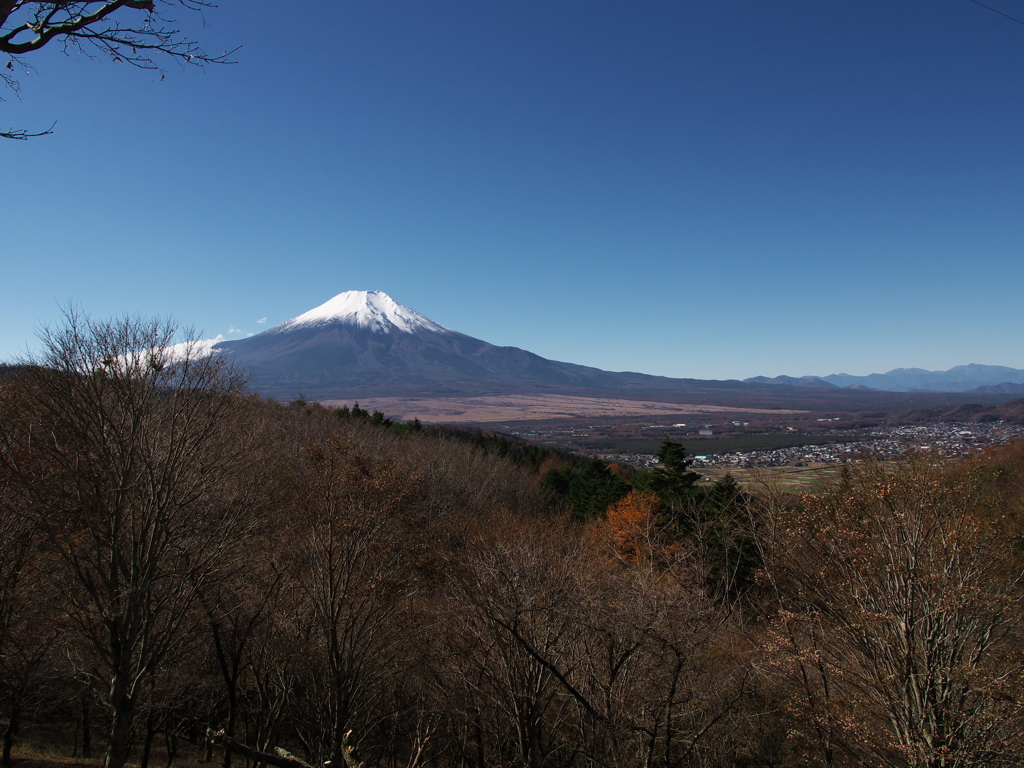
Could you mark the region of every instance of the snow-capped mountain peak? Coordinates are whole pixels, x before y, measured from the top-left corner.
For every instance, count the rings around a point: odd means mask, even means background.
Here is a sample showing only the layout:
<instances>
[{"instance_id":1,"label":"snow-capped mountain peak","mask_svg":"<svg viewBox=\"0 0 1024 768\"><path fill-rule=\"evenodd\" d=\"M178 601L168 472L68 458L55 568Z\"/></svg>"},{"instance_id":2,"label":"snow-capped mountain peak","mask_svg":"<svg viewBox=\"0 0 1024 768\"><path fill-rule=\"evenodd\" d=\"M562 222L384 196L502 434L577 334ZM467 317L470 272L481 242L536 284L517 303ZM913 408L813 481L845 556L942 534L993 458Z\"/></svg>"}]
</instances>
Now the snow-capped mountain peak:
<instances>
[{"instance_id":1,"label":"snow-capped mountain peak","mask_svg":"<svg viewBox=\"0 0 1024 768\"><path fill-rule=\"evenodd\" d=\"M452 333L452 331L400 303L381 291L349 291L339 294L323 304L277 326L274 331L285 331L303 327L311 327L338 324L348 324L368 329L376 333L387 333L394 329L410 333L424 330L443 333Z\"/></svg>"}]
</instances>

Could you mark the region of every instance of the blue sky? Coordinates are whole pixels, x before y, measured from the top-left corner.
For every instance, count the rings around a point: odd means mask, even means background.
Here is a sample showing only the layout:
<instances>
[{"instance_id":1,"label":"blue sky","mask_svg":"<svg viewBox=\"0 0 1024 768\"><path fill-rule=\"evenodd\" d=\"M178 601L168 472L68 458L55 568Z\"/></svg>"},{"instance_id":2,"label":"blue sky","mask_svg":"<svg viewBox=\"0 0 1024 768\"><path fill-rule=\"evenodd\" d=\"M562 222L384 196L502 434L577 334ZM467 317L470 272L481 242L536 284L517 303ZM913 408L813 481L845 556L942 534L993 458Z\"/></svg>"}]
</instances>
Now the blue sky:
<instances>
[{"instance_id":1,"label":"blue sky","mask_svg":"<svg viewBox=\"0 0 1024 768\"><path fill-rule=\"evenodd\" d=\"M133 313L165 316L232 339L291 318L346 290L381 290L443 325L497 344L523 347L546 357L604 368L700 378L881 372L900 366L942 369L971 362L1024 367L1021 289L1024 279L1024 26L967 0L689 1L527 0L312 0L295 4L225 0L202 17L178 10L179 25L213 54L240 44L233 65L148 72L52 49L24 58L35 70L20 77L22 92L0 103L0 127L39 129L57 121L54 135L23 142L0 141L5 200L0 210L0 360L29 349L40 324L59 322L60 306L72 302L96 317ZM1024 20L1024 0L991 0L990 5Z\"/></svg>"}]
</instances>

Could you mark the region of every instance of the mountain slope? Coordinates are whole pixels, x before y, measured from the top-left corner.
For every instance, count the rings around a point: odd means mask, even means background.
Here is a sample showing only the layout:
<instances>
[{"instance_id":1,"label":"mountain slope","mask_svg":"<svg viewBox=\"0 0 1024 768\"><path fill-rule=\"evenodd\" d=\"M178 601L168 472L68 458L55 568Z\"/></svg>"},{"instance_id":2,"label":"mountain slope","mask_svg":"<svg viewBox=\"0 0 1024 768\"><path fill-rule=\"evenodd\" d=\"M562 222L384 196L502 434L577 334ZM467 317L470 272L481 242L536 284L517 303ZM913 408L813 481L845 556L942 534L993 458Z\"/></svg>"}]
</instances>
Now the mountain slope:
<instances>
[{"instance_id":1,"label":"mountain slope","mask_svg":"<svg viewBox=\"0 0 1024 768\"><path fill-rule=\"evenodd\" d=\"M357 391L379 394L439 394L531 389L603 388L634 384L655 384L663 378L636 374L614 374L594 368L552 361L516 347L499 347L439 325L378 291L351 291L339 295L319 307L251 338L218 343L217 351L229 354L250 370L252 388L273 396L292 397L300 392L312 398L341 397Z\"/></svg>"},{"instance_id":2,"label":"mountain slope","mask_svg":"<svg viewBox=\"0 0 1024 768\"><path fill-rule=\"evenodd\" d=\"M252 390L286 401L301 395L316 400L346 400L373 397L431 397L536 394L551 394L625 398L749 407L867 410L926 407L965 400L948 396L899 395L843 389L807 377L802 386L672 378L629 372L610 372L591 367L550 360L516 347L500 347L438 324L378 291L352 291L340 294L312 310L250 338L219 342L214 348L249 370ZM1007 396L987 395L994 403Z\"/></svg>"}]
</instances>

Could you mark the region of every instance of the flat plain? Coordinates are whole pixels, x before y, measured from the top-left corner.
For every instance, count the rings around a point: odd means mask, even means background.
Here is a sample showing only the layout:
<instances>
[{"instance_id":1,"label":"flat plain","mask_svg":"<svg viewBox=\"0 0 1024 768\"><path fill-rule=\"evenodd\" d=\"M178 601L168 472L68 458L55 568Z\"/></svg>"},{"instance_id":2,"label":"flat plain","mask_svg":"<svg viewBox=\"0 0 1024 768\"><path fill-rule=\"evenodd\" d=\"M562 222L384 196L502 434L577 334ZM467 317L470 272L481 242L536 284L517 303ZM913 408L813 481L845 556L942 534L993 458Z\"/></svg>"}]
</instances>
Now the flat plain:
<instances>
[{"instance_id":1,"label":"flat plain","mask_svg":"<svg viewBox=\"0 0 1024 768\"><path fill-rule=\"evenodd\" d=\"M750 414L793 415L807 413L800 410L753 408L739 409L735 407L654 401L557 395L534 394L530 395L499 395L472 397L424 399L396 397L365 398L358 401L361 408L381 411L390 417L405 420L417 418L424 422L461 424L595 417L638 416ZM352 401L326 400L321 403L330 408L352 405Z\"/></svg>"}]
</instances>

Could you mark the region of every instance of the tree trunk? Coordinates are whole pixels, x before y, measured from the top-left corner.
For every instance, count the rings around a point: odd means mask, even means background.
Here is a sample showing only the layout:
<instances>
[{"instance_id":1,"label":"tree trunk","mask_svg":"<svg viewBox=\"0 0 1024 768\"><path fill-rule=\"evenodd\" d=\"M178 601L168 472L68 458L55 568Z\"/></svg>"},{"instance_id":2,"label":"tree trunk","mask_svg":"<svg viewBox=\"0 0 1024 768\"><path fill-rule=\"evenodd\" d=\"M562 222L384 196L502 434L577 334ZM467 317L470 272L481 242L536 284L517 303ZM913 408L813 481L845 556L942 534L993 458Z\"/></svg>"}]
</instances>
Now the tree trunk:
<instances>
[{"instance_id":1,"label":"tree trunk","mask_svg":"<svg viewBox=\"0 0 1024 768\"><path fill-rule=\"evenodd\" d=\"M166 768L171 768L177 755L177 736L165 728L166 756L167 754Z\"/></svg>"},{"instance_id":2,"label":"tree trunk","mask_svg":"<svg viewBox=\"0 0 1024 768\"><path fill-rule=\"evenodd\" d=\"M2 764L5 768L9 768L12 764L11 754L14 738L17 733L20 714L19 708L17 704L13 704L11 707L8 725L4 733L3 743Z\"/></svg>"},{"instance_id":3,"label":"tree trunk","mask_svg":"<svg viewBox=\"0 0 1024 768\"><path fill-rule=\"evenodd\" d=\"M82 746L82 758L91 758L91 727L89 697L88 693L82 697L81 712Z\"/></svg>"},{"instance_id":4,"label":"tree trunk","mask_svg":"<svg viewBox=\"0 0 1024 768\"><path fill-rule=\"evenodd\" d=\"M71 758L73 759L78 757L79 738L80 723L80 719L76 717L73 720L72 745L72 753Z\"/></svg>"},{"instance_id":5,"label":"tree trunk","mask_svg":"<svg viewBox=\"0 0 1024 768\"><path fill-rule=\"evenodd\" d=\"M152 747L157 731L155 727L155 720L151 710L147 716L146 727L146 734L143 747L143 751L140 760L140 768L148 768Z\"/></svg>"},{"instance_id":6,"label":"tree trunk","mask_svg":"<svg viewBox=\"0 0 1024 768\"><path fill-rule=\"evenodd\" d=\"M228 708L228 713L227 722L225 730L227 736L234 737L235 728L237 716L237 696L235 683L237 679L237 670L227 690ZM223 768L231 768L232 762L232 751L229 749L225 749L223 759Z\"/></svg>"},{"instance_id":7,"label":"tree trunk","mask_svg":"<svg viewBox=\"0 0 1024 768\"><path fill-rule=\"evenodd\" d=\"M124 768L127 758L130 744L131 726L134 704L131 696L127 693L124 679L119 675L114 678L112 689L112 720L108 745L104 761L103 768Z\"/></svg>"}]
</instances>

